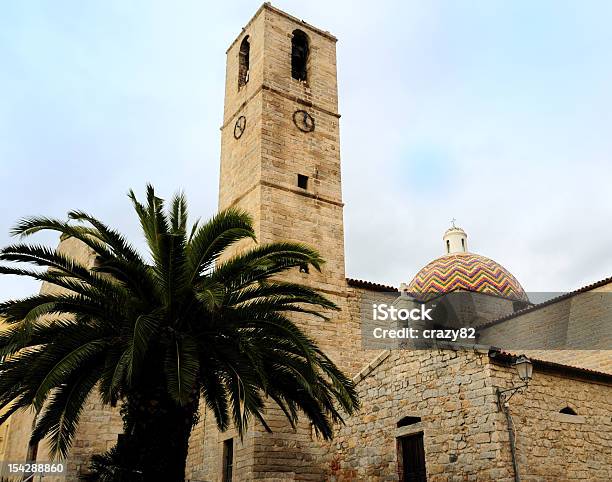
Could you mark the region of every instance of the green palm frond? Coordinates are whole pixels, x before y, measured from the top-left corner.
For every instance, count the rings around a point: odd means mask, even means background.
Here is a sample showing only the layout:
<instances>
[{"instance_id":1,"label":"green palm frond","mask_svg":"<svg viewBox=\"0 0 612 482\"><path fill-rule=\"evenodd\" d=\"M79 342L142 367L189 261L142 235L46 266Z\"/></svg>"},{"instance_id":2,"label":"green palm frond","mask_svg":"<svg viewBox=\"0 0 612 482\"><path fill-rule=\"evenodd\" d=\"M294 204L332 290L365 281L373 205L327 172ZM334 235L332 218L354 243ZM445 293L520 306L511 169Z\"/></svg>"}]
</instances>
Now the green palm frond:
<instances>
[{"instance_id":1,"label":"green palm frond","mask_svg":"<svg viewBox=\"0 0 612 482\"><path fill-rule=\"evenodd\" d=\"M187 335L174 336L166 352L165 365L166 382L168 389L175 400L180 404L185 405L190 402L197 392L197 380L200 368L199 361L199 349L198 344L195 339Z\"/></svg>"},{"instance_id":2,"label":"green palm frond","mask_svg":"<svg viewBox=\"0 0 612 482\"><path fill-rule=\"evenodd\" d=\"M186 198L183 192L176 193L172 200L169 218L171 233L175 234L180 233L185 233L186 231L188 219L188 211Z\"/></svg>"},{"instance_id":3,"label":"green palm frond","mask_svg":"<svg viewBox=\"0 0 612 482\"><path fill-rule=\"evenodd\" d=\"M230 246L243 239L250 239L255 240L255 235L252 225L251 217L243 211L230 209L221 212L216 215L206 224L199 226L195 223L186 250L190 279L193 283L199 276L208 272L219 258Z\"/></svg>"},{"instance_id":4,"label":"green palm frond","mask_svg":"<svg viewBox=\"0 0 612 482\"><path fill-rule=\"evenodd\" d=\"M285 242L283 243L274 243L258 246L235 256L217 266L211 276L215 280L223 283L233 290L245 287L255 282L268 280L275 275L293 268L309 265L320 271L323 261L316 251L302 244Z\"/></svg>"},{"instance_id":5,"label":"green palm frond","mask_svg":"<svg viewBox=\"0 0 612 482\"><path fill-rule=\"evenodd\" d=\"M78 368L93 357L100 354L106 348L106 342L103 340L93 340L79 346L72 350L64 356L50 369L41 382L34 396L33 405L40 411L50 391L66 382L68 377Z\"/></svg>"},{"instance_id":6,"label":"green palm frond","mask_svg":"<svg viewBox=\"0 0 612 482\"><path fill-rule=\"evenodd\" d=\"M46 436L50 443L52 456L65 458L68 452L77 429L80 416L89 395L92 391L100 376L100 369L88 364L83 367L69 382L58 386L38 418L31 437L31 443L36 443Z\"/></svg>"}]
</instances>

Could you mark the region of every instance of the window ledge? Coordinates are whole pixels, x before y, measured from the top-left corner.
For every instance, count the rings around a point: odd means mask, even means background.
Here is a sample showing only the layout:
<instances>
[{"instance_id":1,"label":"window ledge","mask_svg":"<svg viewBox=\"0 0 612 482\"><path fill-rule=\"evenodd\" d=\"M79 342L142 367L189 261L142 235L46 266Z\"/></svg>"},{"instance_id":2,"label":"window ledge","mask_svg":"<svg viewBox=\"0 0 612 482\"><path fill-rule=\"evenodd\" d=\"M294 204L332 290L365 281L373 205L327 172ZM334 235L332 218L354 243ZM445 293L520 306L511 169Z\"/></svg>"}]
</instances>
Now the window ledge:
<instances>
[{"instance_id":1,"label":"window ledge","mask_svg":"<svg viewBox=\"0 0 612 482\"><path fill-rule=\"evenodd\" d=\"M555 419L560 422L581 424L586 422L586 420L584 416L579 415L575 415L560 413L556 413L555 415Z\"/></svg>"}]
</instances>

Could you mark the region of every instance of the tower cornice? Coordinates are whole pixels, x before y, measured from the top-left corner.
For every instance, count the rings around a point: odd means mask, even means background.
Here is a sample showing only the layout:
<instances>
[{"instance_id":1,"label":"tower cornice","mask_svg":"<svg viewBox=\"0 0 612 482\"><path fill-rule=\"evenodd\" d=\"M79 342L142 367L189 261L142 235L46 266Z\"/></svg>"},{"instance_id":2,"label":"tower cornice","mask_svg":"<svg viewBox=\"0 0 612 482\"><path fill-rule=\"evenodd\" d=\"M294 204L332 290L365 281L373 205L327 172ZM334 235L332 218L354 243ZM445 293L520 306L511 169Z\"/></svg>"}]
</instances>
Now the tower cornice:
<instances>
[{"instance_id":1,"label":"tower cornice","mask_svg":"<svg viewBox=\"0 0 612 482\"><path fill-rule=\"evenodd\" d=\"M295 102L320 112L334 117L338 119L342 116L339 113L328 110L298 96L285 93L264 83L261 85L228 117L220 127L221 130L231 123L251 100L263 90L271 92L291 101Z\"/></svg>"},{"instance_id":2,"label":"tower cornice","mask_svg":"<svg viewBox=\"0 0 612 482\"><path fill-rule=\"evenodd\" d=\"M327 38L335 42L338 40L334 35L329 32L318 28L273 6L270 2L264 2L261 6L243 28L241 33L235 38L226 51L226 55L236 43L241 39L244 32L263 11L268 10L285 18L299 24L304 28Z\"/></svg>"}]
</instances>

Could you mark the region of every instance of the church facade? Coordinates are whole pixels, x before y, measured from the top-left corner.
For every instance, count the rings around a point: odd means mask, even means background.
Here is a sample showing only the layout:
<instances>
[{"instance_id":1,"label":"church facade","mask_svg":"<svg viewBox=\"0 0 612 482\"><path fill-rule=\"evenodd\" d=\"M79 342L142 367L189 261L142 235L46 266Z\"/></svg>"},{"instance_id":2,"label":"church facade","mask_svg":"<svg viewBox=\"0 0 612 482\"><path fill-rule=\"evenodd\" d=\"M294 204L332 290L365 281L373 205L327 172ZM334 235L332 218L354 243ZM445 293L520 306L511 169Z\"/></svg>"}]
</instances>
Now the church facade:
<instances>
[{"instance_id":1,"label":"church facade","mask_svg":"<svg viewBox=\"0 0 612 482\"><path fill-rule=\"evenodd\" d=\"M320 290L341 308L326 322L306 315L296 321L355 382L363 407L338 427L331 443L318 439L305 419L293 430L280 410L271 403L266 415L272 434L255 422L242 440L232 428L220 433L210 412L204 405L190 441L186 478L192 481L413 481L612 480L612 385L611 336L612 303L608 304L612 278L540 304L533 304L515 276L497 262L469 251L466 232L454 226L443 235L442 256L425 266L411 282L398 288L346 278L336 67L336 37L265 3L227 50L225 101L221 137L219 208L238 207L252 214L259 243L287 240L314 245L327 261L320 272L297 270L287 277ZM472 327L477 336L463 343L439 342L425 346L390 344L370 336L377 325L371 307L382 303L409 308L432 307L433 313L444 314L430 328ZM122 427L119 414L92 398L84 414L68 463L70 481L86 470L89 457L113 446ZM32 414L15 414L0 434L0 450L5 460L26 460ZM67 238L59 248L88 263L94 263L88 250ZM529 357L533 371L526 387L516 371L516 363L523 352ZM37 458L47 460L45 446L39 447Z\"/></svg>"}]
</instances>

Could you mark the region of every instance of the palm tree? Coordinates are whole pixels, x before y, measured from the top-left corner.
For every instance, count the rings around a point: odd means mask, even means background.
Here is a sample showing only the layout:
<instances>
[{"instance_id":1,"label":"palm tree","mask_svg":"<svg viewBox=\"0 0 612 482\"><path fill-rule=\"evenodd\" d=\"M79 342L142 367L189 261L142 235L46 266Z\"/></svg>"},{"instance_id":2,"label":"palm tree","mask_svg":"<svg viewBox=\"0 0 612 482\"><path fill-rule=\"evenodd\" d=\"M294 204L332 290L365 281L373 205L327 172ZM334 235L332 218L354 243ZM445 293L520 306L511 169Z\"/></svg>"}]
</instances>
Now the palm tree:
<instances>
[{"instance_id":1,"label":"palm tree","mask_svg":"<svg viewBox=\"0 0 612 482\"><path fill-rule=\"evenodd\" d=\"M145 205L138 201L132 190L129 194L145 235L149 259L138 253L120 233L82 211L69 212L70 223L42 217L22 219L11 233L24 237L48 229L79 240L96 253L96 266L90 269L54 249L39 245L16 244L0 250L0 262L29 263L39 269L0 265L0 273L31 277L62 289L0 304L0 317L4 317L9 329L0 332L0 424L17 410L33 406L38 414L31 441L36 443L47 436L54 456L66 457L87 397L97 388L104 403L122 408L126 436L137 450L137 459L144 480L183 481L189 434L197 419L200 398L213 413L221 431L233 424L242 437L254 417L269 431L264 417L266 401L274 401L294 426L303 413L326 440L332 436L332 424L342 421L341 411L351 414L359 405L353 384L319 348L291 320L291 315L324 317L323 312L337 307L314 289L281 280L277 275L305 264L319 270L323 261L318 253L305 245L287 242L257 245L230 256L227 250L241 240L256 240L249 215L234 209L222 211L205 224L196 223L188 230L186 200L182 194L175 195L168 210L149 185Z\"/></svg>"}]
</instances>

